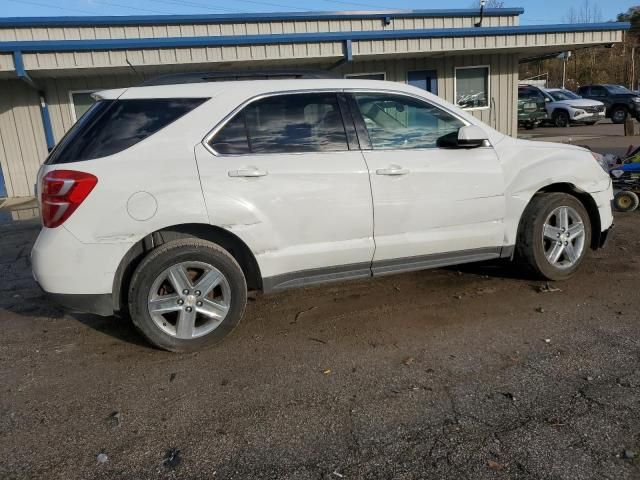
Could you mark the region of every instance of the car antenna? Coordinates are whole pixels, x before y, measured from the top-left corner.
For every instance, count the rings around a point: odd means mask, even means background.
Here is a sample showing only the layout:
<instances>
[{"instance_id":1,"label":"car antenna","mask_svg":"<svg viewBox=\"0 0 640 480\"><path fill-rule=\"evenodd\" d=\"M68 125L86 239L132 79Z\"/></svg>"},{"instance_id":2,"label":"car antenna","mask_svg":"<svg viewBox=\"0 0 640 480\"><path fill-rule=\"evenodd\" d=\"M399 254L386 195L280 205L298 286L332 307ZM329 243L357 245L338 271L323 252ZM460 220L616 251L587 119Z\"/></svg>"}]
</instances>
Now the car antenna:
<instances>
[{"instance_id":1,"label":"car antenna","mask_svg":"<svg viewBox=\"0 0 640 480\"><path fill-rule=\"evenodd\" d=\"M135 75L139 76L144 82L144 76L139 73L134 66L129 60L126 56L125 58L126 62L133 71Z\"/></svg>"},{"instance_id":2,"label":"car antenna","mask_svg":"<svg viewBox=\"0 0 640 480\"><path fill-rule=\"evenodd\" d=\"M484 11L486 0L480 0L480 16L479 21L475 23L475 27L481 27L483 19Z\"/></svg>"}]
</instances>

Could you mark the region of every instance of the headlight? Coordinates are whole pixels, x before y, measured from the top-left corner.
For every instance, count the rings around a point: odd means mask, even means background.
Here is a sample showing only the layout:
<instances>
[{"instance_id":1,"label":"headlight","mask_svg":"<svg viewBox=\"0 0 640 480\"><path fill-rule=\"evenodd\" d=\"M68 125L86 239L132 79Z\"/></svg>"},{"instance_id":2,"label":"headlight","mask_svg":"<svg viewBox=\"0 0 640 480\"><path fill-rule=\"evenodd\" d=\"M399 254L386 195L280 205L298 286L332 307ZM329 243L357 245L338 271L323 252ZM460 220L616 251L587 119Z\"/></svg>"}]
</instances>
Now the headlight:
<instances>
[{"instance_id":1,"label":"headlight","mask_svg":"<svg viewBox=\"0 0 640 480\"><path fill-rule=\"evenodd\" d=\"M590 152L595 160L596 160L603 170L608 174L609 174L609 166L607 161L604 157L604 156L598 153L594 152Z\"/></svg>"},{"instance_id":2,"label":"headlight","mask_svg":"<svg viewBox=\"0 0 640 480\"><path fill-rule=\"evenodd\" d=\"M619 170L615 169L617 170L612 170L610 173L616 178L620 178L623 174L624 176L624 172L623 170Z\"/></svg>"},{"instance_id":3,"label":"headlight","mask_svg":"<svg viewBox=\"0 0 640 480\"><path fill-rule=\"evenodd\" d=\"M632 101L638 103L640 103L640 97L632 97Z\"/></svg>"}]
</instances>

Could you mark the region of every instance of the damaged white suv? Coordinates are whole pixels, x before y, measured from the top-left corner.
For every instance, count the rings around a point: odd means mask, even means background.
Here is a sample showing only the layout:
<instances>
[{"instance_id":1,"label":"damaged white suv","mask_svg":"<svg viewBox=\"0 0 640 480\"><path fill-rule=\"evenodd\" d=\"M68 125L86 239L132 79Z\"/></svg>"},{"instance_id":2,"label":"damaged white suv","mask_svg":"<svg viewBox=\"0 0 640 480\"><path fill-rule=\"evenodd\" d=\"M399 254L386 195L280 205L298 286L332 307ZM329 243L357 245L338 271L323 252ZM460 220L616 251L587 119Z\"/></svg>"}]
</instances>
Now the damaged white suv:
<instances>
[{"instance_id":1,"label":"damaged white suv","mask_svg":"<svg viewBox=\"0 0 640 480\"><path fill-rule=\"evenodd\" d=\"M40 286L58 302L70 308L102 315L129 314L137 327L155 346L174 351L191 350L221 339L237 325L243 315L248 289L272 292L280 289L500 258L512 258L541 278L556 280L567 279L576 271L590 248L602 247L612 224L610 179L595 154L575 146L515 140L498 132L453 105L422 90L398 83L353 79L307 78L220 81L217 75L187 74L159 78L137 87L99 92L96 102L53 150L37 176L43 228L32 251L33 272Z\"/></svg>"}]
</instances>

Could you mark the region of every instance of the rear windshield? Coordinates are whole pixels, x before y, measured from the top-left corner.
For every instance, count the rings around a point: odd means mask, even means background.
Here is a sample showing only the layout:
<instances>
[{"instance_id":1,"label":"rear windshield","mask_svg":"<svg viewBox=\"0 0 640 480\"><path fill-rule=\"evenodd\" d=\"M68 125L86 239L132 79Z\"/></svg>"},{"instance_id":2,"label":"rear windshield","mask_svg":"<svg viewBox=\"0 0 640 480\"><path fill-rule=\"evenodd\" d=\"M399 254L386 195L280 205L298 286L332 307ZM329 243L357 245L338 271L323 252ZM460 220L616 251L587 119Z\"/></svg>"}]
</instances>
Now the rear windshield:
<instances>
[{"instance_id":1,"label":"rear windshield","mask_svg":"<svg viewBox=\"0 0 640 480\"><path fill-rule=\"evenodd\" d=\"M163 99L101 100L94 104L75 124L51 153L45 163L54 164L75 162L103 157L123 151L157 132L203 103L207 98L173 98Z\"/></svg>"}]
</instances>

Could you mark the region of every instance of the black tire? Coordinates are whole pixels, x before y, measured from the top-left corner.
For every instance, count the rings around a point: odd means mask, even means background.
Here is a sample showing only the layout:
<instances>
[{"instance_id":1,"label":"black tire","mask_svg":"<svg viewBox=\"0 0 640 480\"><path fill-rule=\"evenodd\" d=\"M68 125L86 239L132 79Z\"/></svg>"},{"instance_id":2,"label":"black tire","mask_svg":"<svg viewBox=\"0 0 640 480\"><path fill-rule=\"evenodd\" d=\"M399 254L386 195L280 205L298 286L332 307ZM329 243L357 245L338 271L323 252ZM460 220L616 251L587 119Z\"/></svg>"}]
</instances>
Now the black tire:
<instances>
[{"instance_id":1,"label":"black tire","mask_svg":"<svg viewBox=\"0 0 640 480\"><path fill-rule=\"evenodd\" d=\"M637 209L640 204L640 200L637 194L631 191L620 191L615 194L613 202L615 209L621 212L631 212Z\"/></svg>"},{"instance_id":2,"label":"black tire","mask_svg":"<svg viewBox=\"0 0 640 480\"><path fill-rule=\"evenodd\" d=\"M568 112L564 110L555 110L552 117L555 126L561 128L570 127L570 118Z\"/></svg>"},{"instance_id":3,"label":"black tire","mask_svg":"<svg viewBox=\"0 0 640 480\"><path fill-rule=\"evenodd\" d=\"M159 348L175 352L188 352L217 343L230 333L239 324L245 309L247 298L247 286L242 270L234 258L225 250L216 244L198 239L181 239L168 242L151 251L142 261L133 274L129 289L129 311L134 324L150 343ZM189 339L181 339L166 333L153 321L148 307L149 295L155 280L170 267L182 262L203 262L212 266L225 276L230 288L231 300L227 314L219 325L212 331L200 337Z\"/></svg>"},{"instance_id":4,"label":"black tire","mask_svg":"<svg viewBox=\"0 0 640 480\"><path fill-rule=\"evenodd\" d=\"M525 124L525 129L528 130L534 130L537 126L538 125L534 122L530 123Z\"/></svg>"},{"instance_id":5,"label":"black tire","mask_svg":"<svg viewBox=\"0 0 640 480\"><path fill-rule=\"evenodd\" d=\"M628 113L626 108L621 106L619 106L612 109L610 114L612 122L615 124L623 124L626 120Z\"/></svg>"},{"instance_id":6,"label":"black tire","mask_svg":"<svg viewBox=\"0 0 640 480\"><path fill-rule=\"evenodd\" d=\"M516 260L538 278L549 280L566 280L574 274L581 264L588 251L591 241L591 225L588 213L583 205L576 197L563 193L542 193L534 196L525 210L521 219L516 244ZM563 206L570 207L580 216L584 226L584 248L573 266L566 268L558 268L548 261L545 255L545 240L543 236L543 227L546 220L555 209Z\"/></svg>"},{"instance_id":7,"label":"black tire","mask_svg":"<svg viewBox=\"0 0 640 480\"><path fill-rule=\"evenodd\" d=\"M585 122L585 125L590 126L592 126L596 124L598 122L596 121L588 121L590 122Z\"/></svg>"}]
</instances>

